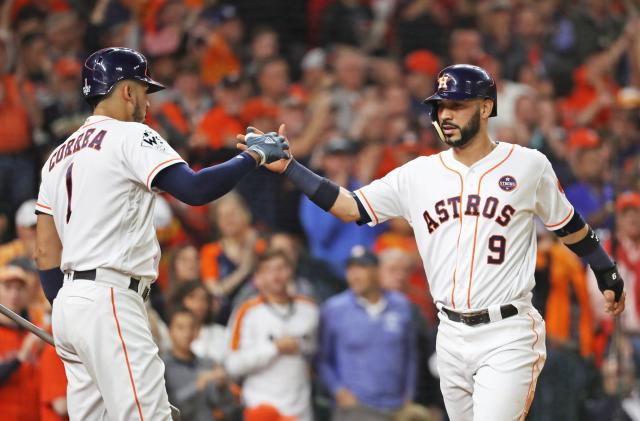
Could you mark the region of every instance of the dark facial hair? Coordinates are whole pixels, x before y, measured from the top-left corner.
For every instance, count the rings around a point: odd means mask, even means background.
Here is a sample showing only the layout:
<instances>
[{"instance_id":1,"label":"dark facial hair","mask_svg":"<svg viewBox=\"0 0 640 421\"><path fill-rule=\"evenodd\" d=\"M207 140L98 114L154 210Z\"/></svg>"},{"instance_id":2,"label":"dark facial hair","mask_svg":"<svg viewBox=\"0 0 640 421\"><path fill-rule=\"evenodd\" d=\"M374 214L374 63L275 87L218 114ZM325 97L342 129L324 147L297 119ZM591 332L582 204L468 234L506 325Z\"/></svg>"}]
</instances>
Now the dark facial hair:
<instances>
[{"instance_id":1,"label":"dark facial hair","mask_svg":"<svg viewBox=\"0 0 640 421\"><path fill-rule=\"evenodd\" d=\"M464 127L460 128L460 139L456 141L450 140L446 138L444 141L446 144L455 148L463 148L478 133L480 128L480 110L479 106L475 113L468 123Z\"/></svg>"}]
</instances>

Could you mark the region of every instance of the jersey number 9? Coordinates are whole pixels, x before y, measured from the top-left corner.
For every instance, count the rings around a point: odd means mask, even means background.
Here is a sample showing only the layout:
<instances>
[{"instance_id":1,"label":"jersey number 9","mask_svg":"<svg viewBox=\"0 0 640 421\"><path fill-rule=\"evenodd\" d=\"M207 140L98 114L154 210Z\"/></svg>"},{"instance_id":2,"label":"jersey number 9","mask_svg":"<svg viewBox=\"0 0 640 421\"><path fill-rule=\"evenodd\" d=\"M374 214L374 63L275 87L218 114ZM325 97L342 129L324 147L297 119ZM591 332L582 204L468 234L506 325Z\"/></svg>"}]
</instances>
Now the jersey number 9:
<instances>
[{"instance_id":1,"label":"jersey number 9","mask_svg":"<svg viewBox=\"0 0 640 421\"><path fill-rule=\"evenodd\" d=\"M488 244L489 250L493 253L488 255L487 260L488 264L501 264L504 262L506 247L506 238L500 235L494 235L489 238Z\"/></svg>"}]
</instances>

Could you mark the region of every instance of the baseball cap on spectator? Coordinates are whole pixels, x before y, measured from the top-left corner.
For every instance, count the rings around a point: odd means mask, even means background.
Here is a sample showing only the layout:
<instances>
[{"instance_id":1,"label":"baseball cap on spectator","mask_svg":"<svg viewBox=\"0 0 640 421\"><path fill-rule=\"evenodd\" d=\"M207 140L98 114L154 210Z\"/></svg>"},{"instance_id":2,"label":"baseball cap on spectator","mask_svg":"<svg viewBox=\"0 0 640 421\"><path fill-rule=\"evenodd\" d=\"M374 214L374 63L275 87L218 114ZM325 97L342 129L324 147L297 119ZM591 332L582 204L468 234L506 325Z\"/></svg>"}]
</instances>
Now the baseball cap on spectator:
<instances>
[{"instance_id":1,"label":"baseball cap on spectator","mask_svg":"<svg viewBox=\"0 0 640 421\"><path fill-rule=\"evenodd\" d=\"M234 5L229 4L225 4L218 7L208 8L203 11L200 16L208 20L214 24L218 25L233 19L238 18L238 14L237 9Z\"/></svg>"},{"instance_id":2,"label":"baseball cap on spectator","mask_svg":"<svg viewBox=\"0 0 640 421\"><path fill-rule=\"evenodd\" d=\"M405 67L408 71L420 73L431 77L437 75L441 67L440 61L436 55L427 50L416 50L406 56L404 61Z\"/></svg>"},{"instance_id":3,"label":"baseball cap on spectator","mask_svg":"<svg viewBox=\"0 0 640 421\"><path fill-rule=\"evenodd\" d=\"M23 227L31 227L36 225L37 221L37 217L35 213L36 200L31 199L22 203L18 209L16 213L15 220L15 225Z\"/></svg>"},{"instance_id":4,"label":"baseball cap on spectator","mask_svg":"<svg viewBox=\"0 0 640 421\"><path fill-rule=\"evenodd\" d=\"M358 149L357 144L351 140L340 137L336 137L328 141L324 147L324 152L326 155L345 154L353 154L357 153Z\"/></svg>"},{"instance_id":5,"label":"baseball cap on spectator","mask_svg":"<svg viewBox=\"0 0 640 421\"><path fill-rule=\"evenodd\" d=\"M366 247L362 245L355 245L351 250L349 258L347 260L347 266L353 265L366 266L377 266L379 261L378 257L371 250Z\"/></svg>"},{"instance_id":6,"label":"baseball cap on spectator","mask_svg":"<svg viewBox=\"0 0 640 421\"><path fill-rule=\"evenodd\" d=\"M54 72L59 76L63 78L80 78L80 72L83 65L77 59L69 57L63 57L56 62L54 66Z\"/></svg>"},{"instance_id":7,"label":"baseball cap on spectator","mask_svg":"<svg viewBox=\"0 0 640 421\"><path fill-rule=\"evenodd\" d=\"M640 193L636 192L626 192L620 195L619 195L616 201L616 211L621 212L629 208L640 208Z\"/></svg>"},{"instance_id":8,"label":"baseball cap on spectator","mask_svg":"<svg viewBox=\"0 0 640 421\"><path fill-rule=\"evenodd\" d=\"M315 48L308 51L303 57L301 61L301 69L304 70L323 68L325 68L326 64L326 55L325 51L321 48Z\"/></svg>"},{"instance_id":9,"label":"baseball cap on spectator","mask_svg":"<svg viewBox=\"0 0 640 421\"><path fill-rule=\"evenodd\" d=\"M27 284L29 283L29 277L26 271L19 267L14 265L8 265L6 266L0 267L0 282L5 282L17 280Z\"/></svg>"},{"instance_id":10,"label":"baseball cap on spectator","mask_svg":"<svg viewBox=\"0 0 640 421\"><path fill-rule=\"evenodd\" d=\"M271 405L266 404L262 404L257 406L245 409L243 415L243 419L246 421L294 421L297 419L295 417L283 416L276 408Z\"/></svg>"},{"instance_id":11,"label":"baseball cap on spectator","mask_svg":"<svg viewBox=\"0 0 640 421\"><path fill-rule=\"evenodd\" d=\"M591 149L598 148L601 144L601 140L598 134L594 130L585 128L579 128L572 131L569 135L567 142L567 146L570 151L574 151L578 149Z\"/></svg>"}]
</instances>

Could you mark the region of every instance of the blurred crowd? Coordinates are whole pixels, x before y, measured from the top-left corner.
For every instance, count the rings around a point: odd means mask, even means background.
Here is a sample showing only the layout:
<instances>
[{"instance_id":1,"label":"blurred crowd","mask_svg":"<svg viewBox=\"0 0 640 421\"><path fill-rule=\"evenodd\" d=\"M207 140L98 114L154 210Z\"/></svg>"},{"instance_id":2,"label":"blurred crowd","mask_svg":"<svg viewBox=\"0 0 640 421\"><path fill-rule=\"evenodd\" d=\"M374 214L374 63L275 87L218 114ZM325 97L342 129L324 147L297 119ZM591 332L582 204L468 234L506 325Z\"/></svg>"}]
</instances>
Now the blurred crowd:
<instances>
[{"instance_id":1,"label":"blurred crowd","mask_svg":"<svg viewBox=\"0 0 640 421\"><path fill-rule=\"evenodd\" d=\"M619 321L605 315L595 281L582 262L544 229L540 229L534 303L546 319L548 357L528 420L640 420L640 69L640 6L628 0L233 0L0 0L0 303L47 330L50 310L41 292L33 258L35 235L35 200L42 163L92 112L81 96L83 60L96 49L124 45L142 51L151 62L151 75L169 88L153 95L146 123L156 129L195 169L225 161L237 154L236 135L251 125L268 132L284 122L295 158L352 191L420 155L436 153L443 149L427 121L421 101L432 92L437 71L451 63L469 63L485 67L498 82L498 116L489 121L492 138L537 149L548 156L571 203L599 233L617 261L627 289L627 309ZM410 226L400 219L372 228L343 223L316 207L281 176L260 169L243 179L235 191L208 206L189 207L166 195L159 196L154 219L163 255L148 307L151 329L165 364L170 401L182 409L184 420L424 420L446 420L434 357L437 318ZM0 413L5 420L66 420L65 371L52 348L0 315Z\"/></svg>"}]
</instances>

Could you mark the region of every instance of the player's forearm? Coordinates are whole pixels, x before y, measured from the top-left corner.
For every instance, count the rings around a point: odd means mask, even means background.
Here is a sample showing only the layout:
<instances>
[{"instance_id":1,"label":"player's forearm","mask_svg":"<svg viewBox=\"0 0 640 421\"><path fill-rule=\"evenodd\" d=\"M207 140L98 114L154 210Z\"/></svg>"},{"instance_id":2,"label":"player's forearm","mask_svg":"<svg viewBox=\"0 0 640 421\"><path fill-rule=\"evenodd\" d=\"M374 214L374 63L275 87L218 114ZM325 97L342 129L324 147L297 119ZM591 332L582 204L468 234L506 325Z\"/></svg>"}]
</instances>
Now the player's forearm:
<instances>
[{"instance_id":1,"label":"player's forearm","mask_svg":"<svg viewBox=\"0 0 640 421\"><path fill-rule=\"evenodd\" d=\"M612 290L615 294L615 300L618 301L623 292L624 286L623 281L618 272L615 264L611 258L602 246L595 232L585 223L576 211L574 215L566 225L560 229L555 231L565 245L578 256L586 260L596 276L598 282L598 286L601 291L608 290Z\"/></svg>"},{"instance_id":2,"label":"player's forearm","mask_svg":"<svg viewBox=\"0 0 640 421\"><path fill-rule=\"evenodd\" d=\"M52 216L43 214L39 214L37 219L36 232L36 259L41 285L45 295L49 302L52 303L63 283L63 274L59 268L61 263L62 246Z\"/></svg>"},{"instance_id":3,"label":"player's forearm","mask_svg":"<svg viewBox=\"0 0 640 421\"><path fill-rule=\"evenodd\" d=\"M205 168L197 172L192 171L186 164L179 164L168 167L162 170L153 181L153 185L177 198L184 203L194 206L206 204L228 193L239 181L243 177L256 168L257 162L248 151L243 153L223 163Z\"/></svg>"},{"instance_id":4,"label":"player's forearm","mask_svg":"<svg viewBox=\"0 0 640 421\"><path fill-rule=\"evenodd\" d=\"M296 161L294 159L288 166L284 174L314 203L322 209L329 212L340 219L345 222L351 222L359 220L361 216L357 203L352 193L348 190L339 186L331 181L316 174Z\"/></svg>"},{"instance_id":5,"label":"player's forearm","mask_svg":"<svg viewBox=\"0 0 640 421\"><path fill-rule=\"evenodd\" d=\"M354 222L360 219L360 213L356 202L351 191L341 187L338 195L334 203L329 212L340 219L344 222Z\"/></svg>"},{"instance_id":6,"label":"player's forearm","mask_svg":"<svg viewBox=\"0 0 640 421\"><path fill-rule=\"evenodd\" d=\"M36 233L36 261L38 269L42 270L46 270L59 267L61 262L62 246L52 215L39 214L37 218Z\"/></svg>"}]
</instances>

